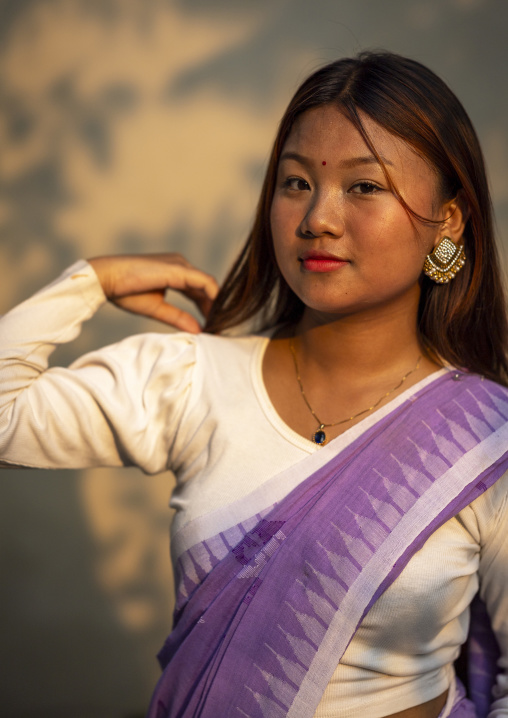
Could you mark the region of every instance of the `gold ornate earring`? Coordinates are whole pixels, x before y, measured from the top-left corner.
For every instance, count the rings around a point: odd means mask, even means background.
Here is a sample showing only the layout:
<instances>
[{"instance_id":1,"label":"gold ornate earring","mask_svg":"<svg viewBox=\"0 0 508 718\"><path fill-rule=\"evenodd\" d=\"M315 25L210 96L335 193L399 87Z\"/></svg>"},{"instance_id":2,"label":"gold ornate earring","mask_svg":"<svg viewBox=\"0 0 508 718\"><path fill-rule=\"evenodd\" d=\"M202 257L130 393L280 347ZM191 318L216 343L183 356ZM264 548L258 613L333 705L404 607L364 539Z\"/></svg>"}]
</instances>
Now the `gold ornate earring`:
<instances>
[{"instance_id":1,"label":"gold ornate earring","mask_svg":"<svg viewBox=\"0 0 508 718\"><path fill-rule=\"evenodd\" d=\"M463 245L457 245L448 237L443 237L433 251L426 256L423 271L430 279L437 283L448 283L461 270L465 263L466 259Z\"/></svg>"}]
</instances>

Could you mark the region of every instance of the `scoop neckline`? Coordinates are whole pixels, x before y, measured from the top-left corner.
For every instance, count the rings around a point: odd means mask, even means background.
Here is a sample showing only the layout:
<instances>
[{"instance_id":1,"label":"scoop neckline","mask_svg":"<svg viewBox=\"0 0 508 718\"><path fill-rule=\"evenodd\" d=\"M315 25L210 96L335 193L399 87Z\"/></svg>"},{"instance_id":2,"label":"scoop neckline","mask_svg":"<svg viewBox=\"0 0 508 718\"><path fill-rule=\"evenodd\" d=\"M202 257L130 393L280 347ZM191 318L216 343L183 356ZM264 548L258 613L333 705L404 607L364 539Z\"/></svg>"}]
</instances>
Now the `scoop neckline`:
<instances>
[{"instance_id":1,"label":"scoop neckline","mask_svg":"<svg viewBox=\"0 0 508 718\"><path fill-rule=\"evenodd\" d=\"M258 341L251 358L251 369L250 374L254 392L261 408L268 421L281 437L309 454L313 453L323 447L293 430L281 417L275 408L269 396L264 382L262 370L263 360L271 335L258 335ZM357 423L327 443L326 447L333 443L339 449L347 445L427 385L449 372L453 368L445 366L429 375L410 387L383 406L369 414Z\"/></svg>"}]
</instances>

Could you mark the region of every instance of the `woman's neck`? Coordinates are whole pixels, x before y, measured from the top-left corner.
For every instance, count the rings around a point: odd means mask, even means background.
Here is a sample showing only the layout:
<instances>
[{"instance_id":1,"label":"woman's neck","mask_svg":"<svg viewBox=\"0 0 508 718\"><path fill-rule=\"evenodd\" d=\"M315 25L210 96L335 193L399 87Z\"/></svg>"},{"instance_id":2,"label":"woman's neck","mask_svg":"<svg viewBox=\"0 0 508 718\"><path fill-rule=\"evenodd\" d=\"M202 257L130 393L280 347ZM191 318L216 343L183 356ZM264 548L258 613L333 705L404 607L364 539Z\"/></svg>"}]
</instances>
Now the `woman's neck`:
<instances>
[{"instance_id":1,"label":"woman's neck","mask_svg":"<svg viewBox=\"0 0 508 718\"><path fill-rule=\"evenodd\" d=\"M365 378L374 374L378 376L386 371L391 372L398 367L404 368L409 364L415 363L419 355L425 353L420 345L415 314L401 311L385 312L381 317L375 312L332 319L306 311L294 334L300 358L310 369L314 368L322 373L338 376L345 373L351 376L361 376Z\"/></svg>"}]
</instances>

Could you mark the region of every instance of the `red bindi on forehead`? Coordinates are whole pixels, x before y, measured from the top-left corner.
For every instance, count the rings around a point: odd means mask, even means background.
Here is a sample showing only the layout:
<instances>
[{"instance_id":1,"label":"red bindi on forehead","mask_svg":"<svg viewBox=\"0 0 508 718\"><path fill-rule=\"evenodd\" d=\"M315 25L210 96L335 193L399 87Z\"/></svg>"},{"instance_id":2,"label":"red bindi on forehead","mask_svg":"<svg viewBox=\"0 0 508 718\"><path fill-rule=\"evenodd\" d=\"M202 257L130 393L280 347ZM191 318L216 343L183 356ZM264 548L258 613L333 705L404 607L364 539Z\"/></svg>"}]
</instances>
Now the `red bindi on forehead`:
<instances>
[{"instance_id":1,"label":"red bindi on forehead","mask_svg":"<svg viewBox=\"0 0 508 718\"><path fill-rule=\"evenodd\" d=\"M325 159L324 161L323 159L322 164L324 166L327 164Z\"/></svg>"}]
</instances>

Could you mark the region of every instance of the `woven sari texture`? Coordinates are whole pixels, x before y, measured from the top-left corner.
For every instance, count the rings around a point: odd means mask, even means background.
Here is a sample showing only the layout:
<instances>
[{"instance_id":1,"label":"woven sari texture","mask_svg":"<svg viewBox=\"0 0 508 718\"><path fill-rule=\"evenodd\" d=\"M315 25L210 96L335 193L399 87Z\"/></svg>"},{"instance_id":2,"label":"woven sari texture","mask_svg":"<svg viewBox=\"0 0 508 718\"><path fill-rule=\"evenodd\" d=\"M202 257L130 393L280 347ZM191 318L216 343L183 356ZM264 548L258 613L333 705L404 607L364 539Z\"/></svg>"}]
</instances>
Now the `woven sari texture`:
<instances>
[{"instance_id":1,"label":"woven sari texture","mask_svg":"<svg viewBox=\"0 0 508 718\"><path fill-rule=\"evenodd\" d=\"M149 708L148 718L284 718L311 718L334 671L364 615L432 533L480 495L508 469L508 391L475 375L452 372L439 376L364 431L337 455L333 455L333 441L326 448L332 458L290 489L285 497L273 502L272 486L284 484L288 471L266 483L264 506L259 490L214 515L184 526L175 538L177 594L174 629L158 656L164 670ZM463 696L449 715L459 718L485 714L492 677L477 654L476 700L479 713ZM209 527L218 524L224 529L211 535ZM303 465L314 466L311 457Z\"/></svg>"}]
</instances>

